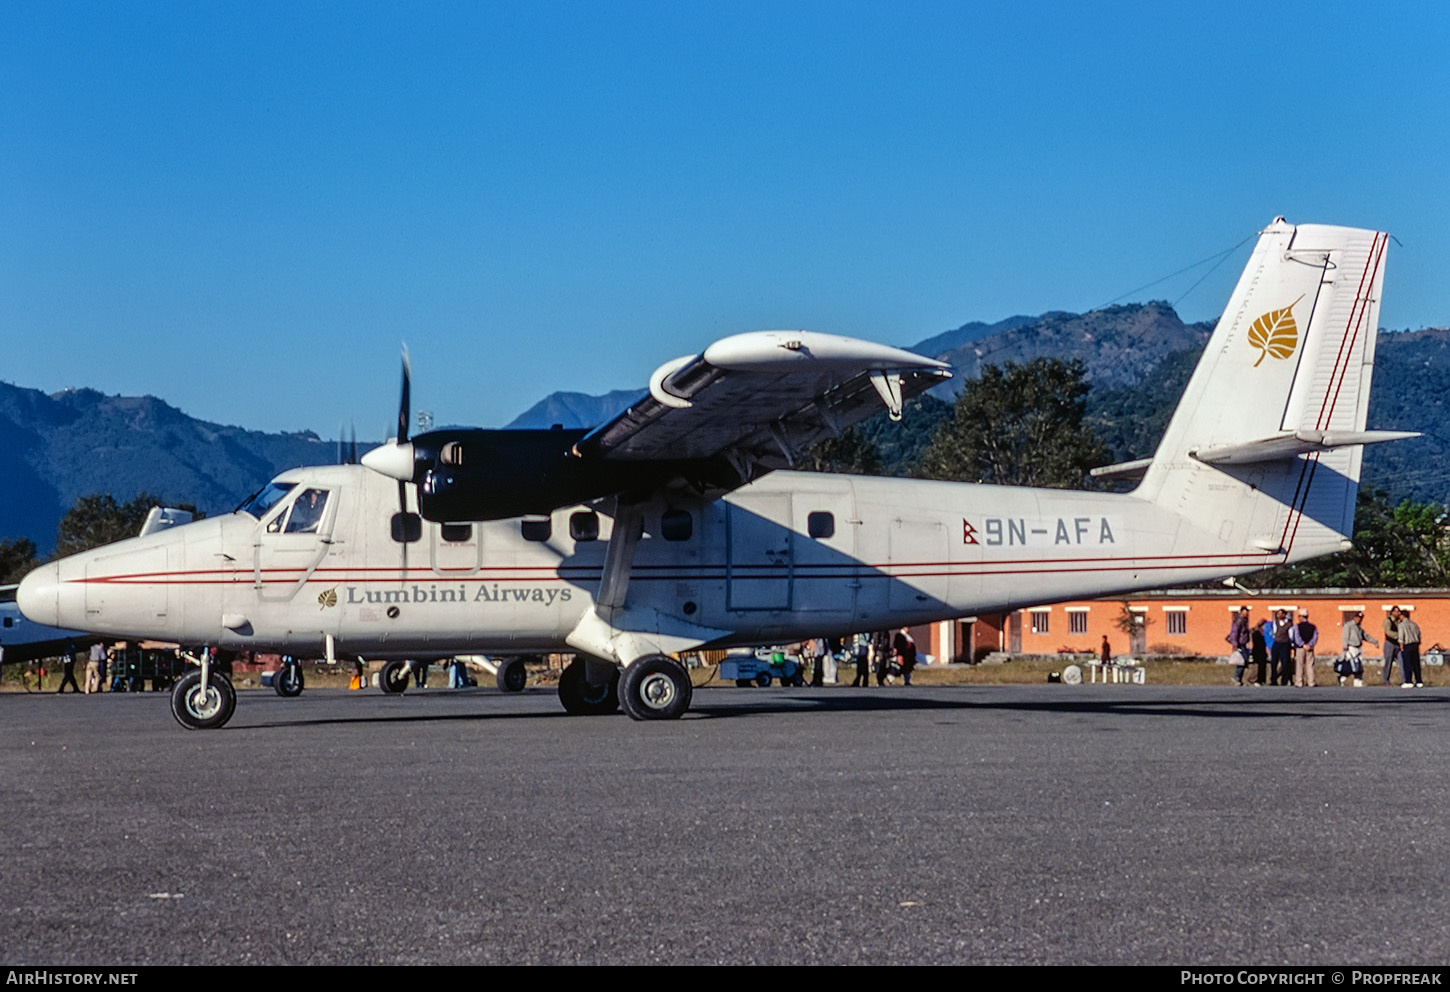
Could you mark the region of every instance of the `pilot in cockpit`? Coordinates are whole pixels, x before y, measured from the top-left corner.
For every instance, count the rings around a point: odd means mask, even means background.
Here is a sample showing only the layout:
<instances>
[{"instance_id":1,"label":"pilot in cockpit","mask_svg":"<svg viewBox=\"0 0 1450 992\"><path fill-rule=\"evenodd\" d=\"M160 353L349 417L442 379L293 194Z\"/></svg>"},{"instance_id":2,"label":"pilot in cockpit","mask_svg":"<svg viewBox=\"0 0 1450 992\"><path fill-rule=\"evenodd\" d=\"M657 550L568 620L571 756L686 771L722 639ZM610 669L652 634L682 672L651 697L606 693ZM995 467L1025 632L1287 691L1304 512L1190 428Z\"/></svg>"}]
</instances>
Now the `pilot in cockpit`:
<instances>
[{"instance_id":1,"label":"pilot in cockpit","mask_svg":"<svg viewBox=\"0 0 1450 992\"><path fill-rule=\"evenodd\" d=\"M292 509L285 529L285 533L311 533L317 530L326 506L328 491L318 489L308 489L299 496Z\"/></svg>"}]
</instances>

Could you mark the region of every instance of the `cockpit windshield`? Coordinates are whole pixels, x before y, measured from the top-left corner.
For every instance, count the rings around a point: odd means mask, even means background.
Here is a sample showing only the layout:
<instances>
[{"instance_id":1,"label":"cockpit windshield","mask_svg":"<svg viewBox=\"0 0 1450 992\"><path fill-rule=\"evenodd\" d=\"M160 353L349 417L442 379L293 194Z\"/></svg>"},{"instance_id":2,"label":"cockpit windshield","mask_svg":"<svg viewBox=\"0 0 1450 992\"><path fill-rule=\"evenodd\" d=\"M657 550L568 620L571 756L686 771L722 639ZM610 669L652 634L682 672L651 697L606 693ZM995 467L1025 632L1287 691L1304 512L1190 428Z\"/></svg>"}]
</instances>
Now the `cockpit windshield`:
<instances>
[{"instance_id":1,"label":"cockpit windshield","mask_svg":"<svg viewBox=\"0 0 1450 992\"><path fill-rule=\"evenodd\" d=\"M259 520L289 492L295 487L295 483L279 483L274 481L250 497L237 508L237 512L246 512Z\"/></svg>"}]
</instances>

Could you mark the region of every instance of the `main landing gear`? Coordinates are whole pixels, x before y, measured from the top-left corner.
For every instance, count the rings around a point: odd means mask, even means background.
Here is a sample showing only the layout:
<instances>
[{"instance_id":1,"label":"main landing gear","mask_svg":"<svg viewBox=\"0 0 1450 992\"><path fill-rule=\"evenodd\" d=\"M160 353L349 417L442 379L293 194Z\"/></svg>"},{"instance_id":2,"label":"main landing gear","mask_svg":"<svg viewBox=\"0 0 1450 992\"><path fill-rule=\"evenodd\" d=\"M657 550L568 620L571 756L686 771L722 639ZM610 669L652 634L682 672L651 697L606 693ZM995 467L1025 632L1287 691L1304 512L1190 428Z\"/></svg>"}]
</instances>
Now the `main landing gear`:
<instances>
[{"instance_id":1,"label":"main landing gear","mask_svg":"<svg viewBox=\"0 0 1450 992\"><path fill-rule=\"evenodd\" d=\"M635 720L657 720L678 719L689 707L692 696L692 683L686 670L680 663L665 655L649 655L635 661L626 668L621 676L618 692L620 704L628 715Z\"/></svg>"},{"instance_id":2,"label":"main landing gear","mask_svg":"<svg viewBox=\"0 0 1450 992\"><path fill-rule=\"evenodd\" d=\"M566 711L573 715L608 715L621 708L634 720L676 720L688 710L692 697L693 686L684 665L665 655L649 655L635 661L622 671L614 664L577 658L567 666L561 675L558 687L559 697Z\"/></svg>"},{"instance_id":3,"label":"main landing gear","mask_svg":"<svg viewBox=\"0 0 1450 992\"><path fill-rule=\"evenodd\" d=\"M566 711L573 715L605 715L615 713L619 707L617 691L620 680L618 667L611 663L591 662L576 657L562 672L558 685L559 698Z\"/></svg>"}]
</instances>

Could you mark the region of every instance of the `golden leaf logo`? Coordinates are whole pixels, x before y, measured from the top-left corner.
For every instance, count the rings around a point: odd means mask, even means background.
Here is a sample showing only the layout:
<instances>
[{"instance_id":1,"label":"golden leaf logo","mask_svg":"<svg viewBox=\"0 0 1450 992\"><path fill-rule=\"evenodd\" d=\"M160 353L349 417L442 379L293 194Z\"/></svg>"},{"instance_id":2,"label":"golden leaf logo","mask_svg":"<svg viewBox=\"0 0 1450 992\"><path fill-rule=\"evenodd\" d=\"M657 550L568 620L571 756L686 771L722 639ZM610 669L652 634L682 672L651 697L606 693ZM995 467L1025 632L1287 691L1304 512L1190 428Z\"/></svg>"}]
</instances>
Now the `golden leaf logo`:
<instances>
[{"instance_id":1,"label":"golden leaf logo","mask_svg":"<svg viewBox=\"0 0 1450 992\"><path fill-rule=\"evenodd\" d=\"M336 588L323 591L317 598L320 605L324 609L337 606L338 599Z\"/></svg>"},{"instance_id":2,"label":"golden leaf logo","mask_svg":"<svg viewBox=\"0 0 1450 992\"><path fill-rule=\"evenodd\" d=\"M1266 355L1280 360L1291 356L1298 345L1298 329L1292 314L1292 308L1302 299L1302 295L1287 307L1264 314L1252 324L1248 336L1249 346L1261 349L1261 353L1253 367L1258 367Z\"/></svg>"}]
</instances>

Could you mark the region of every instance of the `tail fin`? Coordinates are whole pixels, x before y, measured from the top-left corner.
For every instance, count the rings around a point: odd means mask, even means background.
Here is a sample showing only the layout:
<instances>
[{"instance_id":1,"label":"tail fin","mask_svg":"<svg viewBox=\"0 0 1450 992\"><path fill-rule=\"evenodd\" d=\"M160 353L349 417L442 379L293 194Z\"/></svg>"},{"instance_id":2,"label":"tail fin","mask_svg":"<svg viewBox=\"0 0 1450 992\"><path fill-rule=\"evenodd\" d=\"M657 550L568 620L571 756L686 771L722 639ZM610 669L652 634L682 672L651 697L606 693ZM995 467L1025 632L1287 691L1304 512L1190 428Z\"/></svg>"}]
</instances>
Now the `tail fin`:
<instances>
[{"instance_id":1,"label":"tail fin","mask_svg":"<svg viewBox=\"0 0 1450 992\"><path fill-rule=\"evenodd\" d=\"M1264 567L1341 550L1351 534L1364 444L1412 435L1365 431L1387 241L1385 233L1341 227L1290 224L1279 217L1263 231L1136 494L1178 514L1184 524L1209 533L1221 543L1265 553Z\"/></svg>"}]
</instances>

